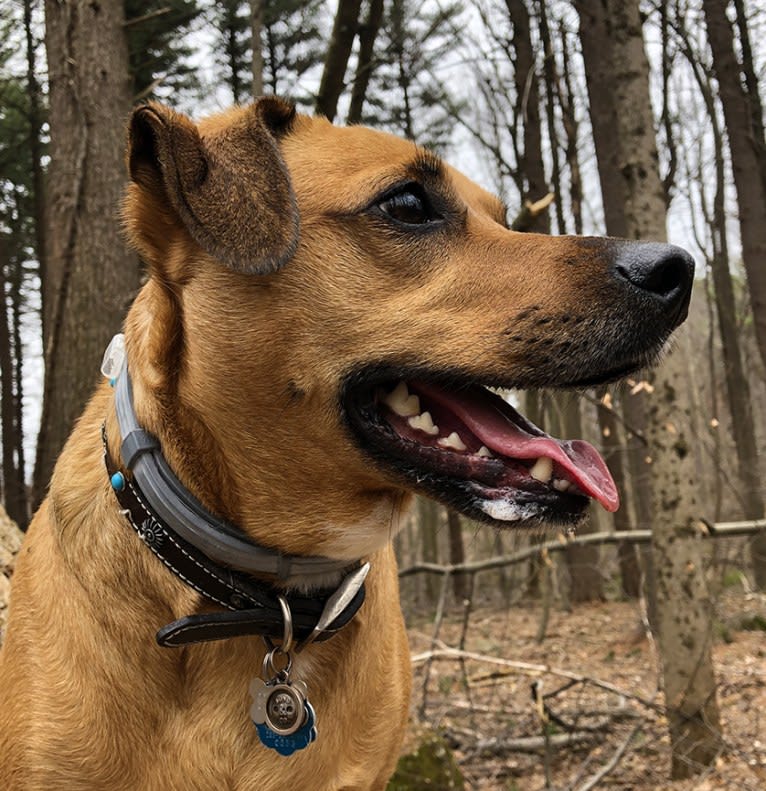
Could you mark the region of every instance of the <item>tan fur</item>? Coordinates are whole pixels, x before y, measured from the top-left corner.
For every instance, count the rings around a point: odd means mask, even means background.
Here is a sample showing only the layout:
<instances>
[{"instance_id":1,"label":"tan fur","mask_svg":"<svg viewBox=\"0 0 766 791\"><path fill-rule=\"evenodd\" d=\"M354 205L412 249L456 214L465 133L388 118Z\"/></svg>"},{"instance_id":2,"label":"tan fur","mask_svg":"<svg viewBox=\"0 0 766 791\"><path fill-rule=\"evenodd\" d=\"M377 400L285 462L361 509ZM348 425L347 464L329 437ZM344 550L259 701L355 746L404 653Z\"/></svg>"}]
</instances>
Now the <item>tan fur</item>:
<instances>
[{"instance_id":1,"label":"tan fur","mask_svg":"<svg viewBox=\"0 0 766 791\"><path fill-rule=\"evenodd\" d=\"M259 204L246 208L208 205L197 233L174 207L184 194L167 195L170 165L182 168L198 154L179 155L162 135L180 123L186 144L235 155L251 125L262 143L264 122L253 109L237 109L194 126L154 105L152 119L135 132L126 218L131 240L150 265L151 275L129 312L125 326L138 418L159 439L176 474L209 508L236 523L253 538L289 553L371 558L366 603L350 626L326 643L313 645L297 663L318 714L319 741L287 760L261 747L248 717L248 683L260 670L263 651L260 638L242 638L179 649L158 648L153 635L161 625L207 606L148 553L120 515L103 466L100 427L105 419L111 448L119 447L112 392L106 383L96 393L60 456L47 498L29 530L15 572L8 636L0 658L0 786L4 789L165 791L382 789L395 764L407 718L410 683L408 648L399 605L395 560L390 541L412 496L364 457L343 423L338 404L339 383L351 368L367 360L461 368L486 381L533 369L529 346L504 331L529 308L560 313L600 299L592 284L605 270L604 256L569 239L516 234L504 228L500 203L453 169L445 170L450 191L466 215L461 237L408 245L390 234L374 234L357 213L410 166L417 153L414 144L360 127L338 129L324 120L297 116L269 142L269 164L288 173L294 202L285 194L272 222L240 226ZM262 155L250 152L247 163L226 159L232 186L243 196ZM283 263L290 245L291 219L279 216L297 204L300 226L297 250ZM265 274L256 274L258 245L276 249ZM210 255L224 242L238 247L231 261ZM196 190L201 182L190 176L178 190ZM162 162L152 170L151 157L159 148ZM273 102L267 115L283 112Z\"/></svg>"}]
</instances>

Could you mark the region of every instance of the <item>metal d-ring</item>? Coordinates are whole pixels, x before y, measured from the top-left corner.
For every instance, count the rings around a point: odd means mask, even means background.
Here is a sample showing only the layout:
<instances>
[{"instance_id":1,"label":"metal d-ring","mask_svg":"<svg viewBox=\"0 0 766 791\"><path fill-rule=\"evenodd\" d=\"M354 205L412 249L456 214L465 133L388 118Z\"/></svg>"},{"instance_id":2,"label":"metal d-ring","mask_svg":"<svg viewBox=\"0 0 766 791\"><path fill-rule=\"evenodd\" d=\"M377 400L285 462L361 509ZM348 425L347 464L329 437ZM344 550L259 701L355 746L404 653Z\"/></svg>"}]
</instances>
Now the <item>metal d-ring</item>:
<instances>
[{"instance_id":1,"label":"metal d-ring","mask_svg":"<svg viewBox=\"0 0 766 791\"><path fill-rule=\"evenodd\" d=\"M280 651L288 655L294 644L293 635L293 625L291 611L288 603L286 599L282 594L278 594L277 598L281 607L283 619L283 636Z\"/></svg>"}]
</instances>

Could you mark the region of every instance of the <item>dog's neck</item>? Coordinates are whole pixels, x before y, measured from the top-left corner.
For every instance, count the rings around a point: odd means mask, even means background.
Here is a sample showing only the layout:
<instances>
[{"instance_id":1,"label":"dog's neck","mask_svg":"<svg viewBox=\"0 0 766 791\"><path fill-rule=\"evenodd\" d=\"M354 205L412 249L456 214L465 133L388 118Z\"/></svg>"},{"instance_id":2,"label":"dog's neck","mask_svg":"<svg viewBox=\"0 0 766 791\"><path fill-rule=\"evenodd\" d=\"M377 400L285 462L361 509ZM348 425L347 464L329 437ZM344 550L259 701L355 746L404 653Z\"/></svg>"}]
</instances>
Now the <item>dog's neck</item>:
<instances>
[{"instance_id":1,"label":"dog's neck","mask_svg":"<svg viewBox=\"0 0 766 791\"><path fill-rule=\"evenodd\" d=\"M141 491L148 505L141 504L143 509L156 517L211 560L256 576L263 575L276 577L279 583L294 588L296 581L310 587L318 587L318 581L348 570L349 562L323 557L291 556L257 543L245 536L239 529L208 511L177 478L165 459L159 440L141 427L134 410L130 377L127 366L123 365L115 384L115 403L121 439L120 454L123 463L133 475L136 489ZM126 489L123 473L115 472L113 482L118 495Z\"/></svg>"},{"instance_id":2,"label":"dog's neck","mask_svg":"<svg viewBox=\"0 0 766 791\"><path fill-rule=\"evenodd\" d=\"M124 470L117 469L115 451L110 452L105 425L103 431L104 453L112 487L126 519L147 546L177 578L225 609L217 613L190 614L162 628L156 637L162 645L170 646L251 634L278 639L285 628L297 627L296 635L303 644L328 638L352 619L364 600L364 581L370 565L316 556L291 556L252 541L235 526L211 513L177 478L163 456L160 441L141 426L134 409L130 376L122 348L122 336L116 336L105 356L104 366L115 389L114 403L120 438L119 454ZM322 579L343 574L340 584L331 588L322 587ZM279 590L295 589L297 583L311 591L308 596Z\"/></svg>"}]
</instances>

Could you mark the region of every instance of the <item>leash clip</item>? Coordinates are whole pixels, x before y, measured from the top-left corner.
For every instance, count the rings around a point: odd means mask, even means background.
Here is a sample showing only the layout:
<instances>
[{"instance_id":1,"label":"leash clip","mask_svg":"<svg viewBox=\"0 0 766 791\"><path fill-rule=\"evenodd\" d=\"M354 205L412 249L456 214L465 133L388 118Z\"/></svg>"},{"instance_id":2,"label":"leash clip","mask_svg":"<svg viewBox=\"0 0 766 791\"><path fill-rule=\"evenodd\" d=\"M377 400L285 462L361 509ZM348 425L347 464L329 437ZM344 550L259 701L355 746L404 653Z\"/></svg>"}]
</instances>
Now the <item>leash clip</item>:
<instances>
[{"instance_id":1,"label":"leash clip","mask_svg":"<svg viewBox=\"0 0 766 791\"><path fill-rule=\"evenodd\" d=\"M345 609L353 599L363 584L370 570L370 563L366 562L346 576L333 594L328 599L314 629L296 648L296 653L299 653L318 638L321 633L327 629Z\"/></svg>"}]
</instances>

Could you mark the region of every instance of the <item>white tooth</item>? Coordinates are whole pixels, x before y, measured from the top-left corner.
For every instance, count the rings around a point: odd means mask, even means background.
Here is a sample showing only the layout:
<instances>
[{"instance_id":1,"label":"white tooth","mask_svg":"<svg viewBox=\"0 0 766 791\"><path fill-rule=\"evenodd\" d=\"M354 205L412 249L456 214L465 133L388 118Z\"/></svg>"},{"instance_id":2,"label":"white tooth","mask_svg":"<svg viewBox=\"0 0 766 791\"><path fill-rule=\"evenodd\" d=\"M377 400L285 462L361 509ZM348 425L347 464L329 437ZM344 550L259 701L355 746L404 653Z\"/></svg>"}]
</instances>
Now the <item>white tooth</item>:
<instances>
[{"instance_id":1,"label":"white tooth","mask_svg":"<svg viewBox=\"0 0 766 791\"><path fill-rule=\"evenodd\" d=\"M477 452L477 455L481 457L494 458L491 452L486 446L482 445Z\"/></svg>"},{"instance_id":2,"label":"white tooth","mask_svg":"<svg viewBox=\"0 0 766 791\"><path fill-rule=\"evenodd\" d=\"M554 479L552 483L553 488L560 492L564 492L568 490L571 485L570 481L562 479Z\"/></svg>"},{"instance_id":3,"label":"white tooth","mask_svg":"<svg viewBox=\"0 0 766 791\"><path fill-rule=\"evenodd\" d=\"M439 439L438 444L443 447L447 448L451 448L459 451L463 451L467 450L467 446L463 442L459 435L455 432L452 432L448 437Z\"/></svg>"},{"instance_id":4,"label":"white tooth","mask_svg":"<svg viewBox=\"0 0 766 791\"><path fill-rule=\"evenodd\" d=\"M544 483L548 483L551 480L553 467L553 461L548 457L539 457L530 470L530 476L539 481Z\"/></svg>"},{"instance_id":5,"label":"white tooth","mask_svg":"<svg viewBox=\"0 0 766 791\"><path fill-rule=\"evenodd\" d=\"M438 426L434 425L432 418L429 412L426 411L416 416L409 418L408 423L414 429L422 431L431 436L436 436L439 432Z\"/></svg>"},{"instance_id":6,"label":"white tooth","mask_svg":"<svg viewBox=\"0 0 766 791\"><path fill-rule=\"evenodd\" d=\"M392 392L383 399L385 404L398 415L405 417L414 416L420 414L420 407L418 395L410 395L406 383L402 380Z\"/></svg>"}]
</instances>

